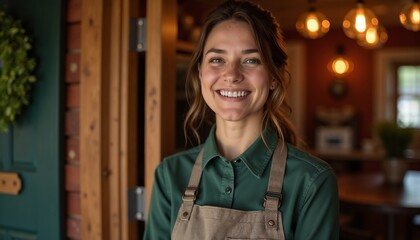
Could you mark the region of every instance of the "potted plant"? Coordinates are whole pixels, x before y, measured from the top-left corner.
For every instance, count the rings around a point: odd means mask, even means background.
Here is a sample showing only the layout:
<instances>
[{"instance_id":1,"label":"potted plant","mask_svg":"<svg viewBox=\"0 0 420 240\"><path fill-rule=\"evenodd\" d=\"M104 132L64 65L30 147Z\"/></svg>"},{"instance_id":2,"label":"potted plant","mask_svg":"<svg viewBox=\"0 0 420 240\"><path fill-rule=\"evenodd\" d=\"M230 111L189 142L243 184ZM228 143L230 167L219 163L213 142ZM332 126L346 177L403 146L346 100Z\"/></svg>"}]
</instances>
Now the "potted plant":
<instances>
[{"instance_id":1,"label":"potted plant","mask_svg":"<svg viewBox=\"0 0 420 240\"><path fill-rule=\"evenodd\" d=\"M412 140L414 132L413 128L401 126L399 123L390 121L381 121L377 126L377 132L381 142L383 148L385 153L385 159L383 163L383 167L386 181L392 183L402 183L403 180L408 167L408 163L406 159L405 152Z\"/></svg>"}]
</instances>

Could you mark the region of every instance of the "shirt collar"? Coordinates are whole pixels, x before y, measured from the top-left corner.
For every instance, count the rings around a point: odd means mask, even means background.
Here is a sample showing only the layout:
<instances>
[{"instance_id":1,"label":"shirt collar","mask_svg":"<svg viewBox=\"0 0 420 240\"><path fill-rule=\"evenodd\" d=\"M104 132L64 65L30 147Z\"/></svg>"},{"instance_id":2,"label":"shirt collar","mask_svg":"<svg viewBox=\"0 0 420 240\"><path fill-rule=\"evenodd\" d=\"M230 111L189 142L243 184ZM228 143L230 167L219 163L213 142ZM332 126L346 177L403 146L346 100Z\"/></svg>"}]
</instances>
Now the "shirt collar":
<instances>
[{"instance_id":1,"label":"shirt collar","mask_svg":"<svg viewBox=\"0 0 420 240\"><path fill-rule=\"evenodd\" d=\"M203 157L202 169L204 169L208 162L214 158L215 158L220 155L219 154L215 137L215 129L216 129L215 125L213 125L205 142L203 148L204 148Z\"/></svg>"},{"instance_id":2,"label":"shirt collar","mask_svg":"<svg viewBox=\"0 0 420 240\"><path fill-rule=\"evenodd\" d=\"M269 126L264 129L262 135L264 136L264 140L261 136L255 140L253 144L242 154L237 158L242 160L247 167L257 178L261 178L271 158L277 144L278 138L276 132L272 127ZM215 131L216 127L213 125L206 140L204 144L203 162L202 166L203 170L207 164L213 159L220 156L217 147L215 136Z\"/></svg>"}]
</instances>

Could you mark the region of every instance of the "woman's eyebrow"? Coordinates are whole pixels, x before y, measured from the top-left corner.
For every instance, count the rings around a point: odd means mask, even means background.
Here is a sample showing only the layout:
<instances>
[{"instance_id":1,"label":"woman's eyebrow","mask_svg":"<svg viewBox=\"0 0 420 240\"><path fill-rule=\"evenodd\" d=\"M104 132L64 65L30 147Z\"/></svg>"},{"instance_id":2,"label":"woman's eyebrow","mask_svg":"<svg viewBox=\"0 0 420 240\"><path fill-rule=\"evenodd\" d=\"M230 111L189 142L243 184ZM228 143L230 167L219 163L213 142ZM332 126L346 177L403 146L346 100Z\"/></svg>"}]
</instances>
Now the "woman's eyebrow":
<instances>
[{"instance_id":1,"label":"woman's eyebrow","mask_svg":"<svg viewBox=\"0 0 420 240\"><path fill-rule=\"evenodd\" d=\"M222 49L215 48L211 48L204 54L206 55L210 53L215 53L219 54L226 53L226 51Z\"/></svg>"},{"instance_id":2,"label":"woman's eyebrow","mask_svg":"<svg viewBox=\"0 0 420 240\"><path fill-rule=\"evenodd\" d=\"M204 54L207 55L209 53L217 53L219 54L226 53L226 50L215 48L211 48ZM258 53L259 52L258 49L247 49L240 51L244 54Z\"/></svg>"}]
</instances>

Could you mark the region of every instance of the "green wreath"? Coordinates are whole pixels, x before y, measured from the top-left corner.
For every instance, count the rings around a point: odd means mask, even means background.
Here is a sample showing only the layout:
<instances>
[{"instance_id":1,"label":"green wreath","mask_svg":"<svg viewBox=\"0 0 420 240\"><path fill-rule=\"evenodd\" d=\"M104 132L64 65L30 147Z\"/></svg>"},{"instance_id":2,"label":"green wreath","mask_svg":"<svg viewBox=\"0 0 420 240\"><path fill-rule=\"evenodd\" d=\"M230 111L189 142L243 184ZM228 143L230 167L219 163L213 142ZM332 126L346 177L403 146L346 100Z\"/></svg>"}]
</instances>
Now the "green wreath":
<instances>
[{"instance_id":1,"label":"green wreath","mask_svg":"<svg viewBox=\"0 0 420 240\"><path fill-rule=\"evenodd\" d=\"M3 8L0 7L0 90L0 132L7 132L9 126L15 123L16 118L21 112L24 106L29 104L29 92L33 84L36 80L34 73L33 74L36 64L35 59L29 56L29 52L32 48L30 40L19 20L15 20L5 12Z\"/></svg>"}]
</instances>

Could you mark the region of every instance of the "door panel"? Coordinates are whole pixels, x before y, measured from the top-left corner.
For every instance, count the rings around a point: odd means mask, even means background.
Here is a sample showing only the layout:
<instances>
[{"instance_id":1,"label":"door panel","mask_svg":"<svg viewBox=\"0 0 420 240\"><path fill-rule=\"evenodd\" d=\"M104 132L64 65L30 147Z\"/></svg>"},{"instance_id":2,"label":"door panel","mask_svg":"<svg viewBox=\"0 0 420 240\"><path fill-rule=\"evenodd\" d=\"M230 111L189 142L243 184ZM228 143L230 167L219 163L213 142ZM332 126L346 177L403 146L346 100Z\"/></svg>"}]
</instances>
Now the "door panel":
<instances>
[{"instance_id":1,"label":"door panel","mask_svg":"<svg viewBox=\"0 0 420 240\"><path fill-rule=\"evenodd\" d=\"M36 77L37 81L31 92L30 103L19 117L15 126L9 129L9 133L0 133L0 172L15 172L19 174L22 184L21 192L17 195L0 194L0 239L10 240L15 239L31 239L54 240L62 238L62 207L61 198L63 187L61 174L62 170L62 163L60 163L61 133L60 117L61 95L61 86L62 46L61 42L62 20L62 1L48 0L27 1L23 0L0 0L0 5L7 6L7 10L12 16L21 20L22 24L33 39L33 54L37 61Z\"/></svg>"}]
</instances>

